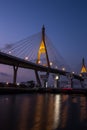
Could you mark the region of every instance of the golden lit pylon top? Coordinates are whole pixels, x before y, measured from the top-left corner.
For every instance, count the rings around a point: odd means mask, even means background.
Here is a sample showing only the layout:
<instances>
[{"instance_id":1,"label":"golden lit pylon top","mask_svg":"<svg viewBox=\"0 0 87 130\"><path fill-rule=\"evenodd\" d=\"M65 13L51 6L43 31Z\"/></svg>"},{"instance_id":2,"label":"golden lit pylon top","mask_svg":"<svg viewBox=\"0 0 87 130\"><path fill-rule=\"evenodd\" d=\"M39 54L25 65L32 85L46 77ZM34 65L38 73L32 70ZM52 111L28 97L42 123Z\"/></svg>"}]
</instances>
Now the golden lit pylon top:
<instances>
[{"instance_id":1,"label":"golden lit pylon top","mask_svg":"<svg viewBox=\"0 0 87 130\"><path fill-rule=\"evenodd\" d=\"M45 46L43 40L42 41L40 44L38 52L37 63L41 60L40 59L41 54L46 54L46 51Z\"/></svg>"},{"instance_id":2,"label":"golden lit pylon top","mask_svg":"<svg viewBox=\"0 0 87 130\"><path fill-rule=\"evenodd\" d=\"M81 73L87 73L87 70L85 65L84 58L82 60L82 64Z\"/></svg>"},{"instance_id":3,"label":"golden lit pylon top","mask_svg":"<svg viewBox=\"0 0 87 130\"><path fill-rule=\"evenodd\" d=\"M41 54L45 54L46 56L47 65L50 66L48 55L48 54L45 42L45 29L43 25L42 32L42 39L38 50L37 59L36 63L39 64L40 62L40 60Z\"/></svg>"}]
</instances>

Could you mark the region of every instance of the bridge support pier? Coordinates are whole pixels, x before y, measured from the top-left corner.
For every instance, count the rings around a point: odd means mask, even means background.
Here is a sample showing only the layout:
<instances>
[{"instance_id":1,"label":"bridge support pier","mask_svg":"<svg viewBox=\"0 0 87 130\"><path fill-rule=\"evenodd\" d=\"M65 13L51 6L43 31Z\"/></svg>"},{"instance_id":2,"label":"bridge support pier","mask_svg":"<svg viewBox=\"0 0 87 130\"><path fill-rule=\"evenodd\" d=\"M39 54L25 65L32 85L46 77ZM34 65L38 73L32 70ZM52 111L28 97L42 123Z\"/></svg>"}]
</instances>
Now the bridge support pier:
<instances>
[{"instance_id":1,"label":"bridge support pier","mask_svg":"<svg viewBox=\"0 0 87 130\"><path fill-rule=\"evenodd\" d=\"M41 83L38 72L39 71L35 70L35 73L38 86L41 87Z\"/></svg>"},{"instance_id":2,"label":"bridge support pier","mask_svg":"<svg viewBox=\"0 0 87 130\"><path fill-rule=\"evenodd\" d=\"M80 80L81 87L84 88L84 82Z\"/></svg>"},{"instance_id":3,"label":"bridge support pier","mask_svg":"<svg viewBox=\"0 0 87 130\"><path fill-rule=\"evenodd\" d=\"M17 74L18 66L13 66L14 73L13 78L13 84L16 84Z\"/></svg>"},{"instance_id":4,"label":"bridge support pier","mask_svg":"<svg viewBox=\"0 0 87 130\"><path fill-rule=\"evenodd\" d=\"M69 79L71 80L71 88L73 88L73 78Z\"/></svg>"},{"instance_id":5,"label":"bridge support pier","mask_svg":"<svg viewBox=\"0 0 87 130\"><path fill-rule=\"evenodd\" d=\"M59 73L58 75L53 75L54 81L54 88L59 88L60 86L59 81L60 77Z\"/></svg>"},{"instance_id":6,"label":"bridge support pier","mask_svg":"<svg viewBox=\"0 0 87 130\"><path fill-rule=\"evenodd\" d=\"M42 87L47 88L47 80L44 81L44 86Z\"/></svg>"},{"instance_id":7,"label":"bridge support pier","mask_svg":"<svg viewBox=\"0 0 87 130\"><path fill-rule=\"evenodd\" d=\"M74 78L72 74L67 73L66 75L68 80L68 86L69 84L72 89L73 87L73 80Z\"/></svg>"}]
</instances>

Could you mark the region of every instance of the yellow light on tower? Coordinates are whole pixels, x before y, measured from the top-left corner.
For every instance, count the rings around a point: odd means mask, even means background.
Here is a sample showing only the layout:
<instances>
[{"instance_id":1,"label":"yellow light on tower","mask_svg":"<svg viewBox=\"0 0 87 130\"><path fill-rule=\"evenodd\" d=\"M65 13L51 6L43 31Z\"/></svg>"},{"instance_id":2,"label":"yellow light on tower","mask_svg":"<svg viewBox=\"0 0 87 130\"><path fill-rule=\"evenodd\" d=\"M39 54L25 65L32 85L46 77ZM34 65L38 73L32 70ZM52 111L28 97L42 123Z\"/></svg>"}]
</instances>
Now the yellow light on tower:
<instances>
[{"instance_id":1,"label":"yellow light on tower","mask_svg":"<svg viewBox=\"0 0 87 130\"><path fill-rule=\"evenodd\" d=\"M38 63L39 64L42 62L39 60Z\"/></svg>"}]
</instances>

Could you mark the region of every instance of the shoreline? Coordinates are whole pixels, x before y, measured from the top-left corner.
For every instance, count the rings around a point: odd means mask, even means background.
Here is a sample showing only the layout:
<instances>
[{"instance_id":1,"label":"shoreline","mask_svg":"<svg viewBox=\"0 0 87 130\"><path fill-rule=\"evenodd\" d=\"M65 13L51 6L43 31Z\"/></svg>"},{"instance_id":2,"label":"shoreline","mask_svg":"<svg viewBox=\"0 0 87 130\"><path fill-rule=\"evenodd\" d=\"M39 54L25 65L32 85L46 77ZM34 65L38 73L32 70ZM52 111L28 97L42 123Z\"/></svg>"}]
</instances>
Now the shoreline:
<instances>
[{"instance_id":1,"label":"shoreline","mask_svg":"<svg viewBox=\"0 0 87 130\"><path fill-rule=\"evenodd\" d=\"M39 93L43 93L58 94L82 94L87 95L87 89L71 89L63 88L65 89L57 88L22 88L8 87L0 87L0 95L3 94L26 94Z\"/></svg>"}]
</instances>

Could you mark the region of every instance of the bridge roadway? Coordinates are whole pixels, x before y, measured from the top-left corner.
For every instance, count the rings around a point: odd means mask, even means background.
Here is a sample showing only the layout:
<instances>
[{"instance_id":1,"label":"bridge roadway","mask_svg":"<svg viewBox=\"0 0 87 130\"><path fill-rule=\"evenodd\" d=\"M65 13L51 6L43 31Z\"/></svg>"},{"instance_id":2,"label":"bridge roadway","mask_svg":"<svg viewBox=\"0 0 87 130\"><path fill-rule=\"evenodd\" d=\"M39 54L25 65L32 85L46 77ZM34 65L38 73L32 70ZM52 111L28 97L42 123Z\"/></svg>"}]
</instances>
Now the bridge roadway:
<instances>
[{"instance_id":1,"label":"bridge roadway","mask_svg":"<svg viewBox=\"0 0 87 130\"><path fill-rule=\"evenodd\" d=\"M57 74L66 76L67 74L71 74L73 78L77 79L81 81L84 79L80 76L76 74L72 74L72 73L57 69L53 68L51 68L37 64L31 62L17 57L7 54L3 52L0 52L0 64L4 64L12 66L17 66L23 68L31 69L43 72L48 72Z\"/></svg>"}]
</instances>

